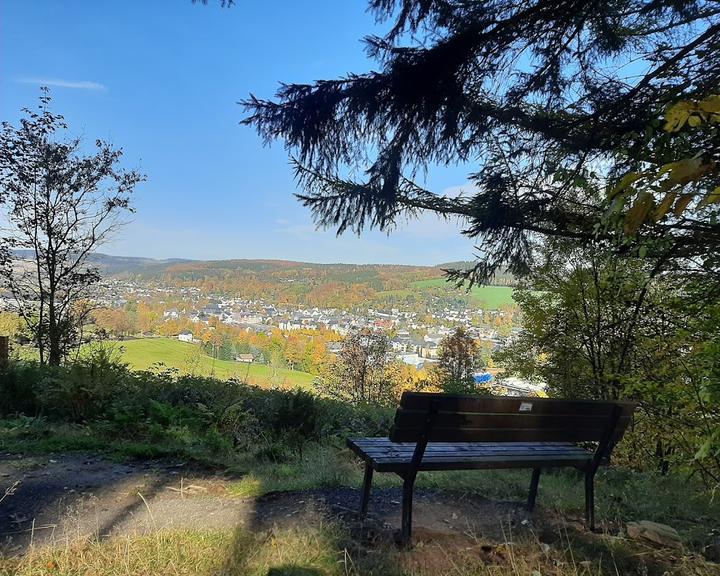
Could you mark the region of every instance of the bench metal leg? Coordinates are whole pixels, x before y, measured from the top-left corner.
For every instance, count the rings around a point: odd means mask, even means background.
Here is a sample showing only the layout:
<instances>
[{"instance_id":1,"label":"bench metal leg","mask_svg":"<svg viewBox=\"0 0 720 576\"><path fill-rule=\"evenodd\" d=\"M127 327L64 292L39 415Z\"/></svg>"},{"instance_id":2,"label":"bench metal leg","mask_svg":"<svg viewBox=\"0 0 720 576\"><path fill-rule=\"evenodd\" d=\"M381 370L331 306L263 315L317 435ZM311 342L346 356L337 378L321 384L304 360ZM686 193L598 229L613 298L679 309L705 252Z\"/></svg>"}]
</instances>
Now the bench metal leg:
<instances>
[{"instance_id":1,"label":"bench metal leg","mask_svg":"<svg viewBox=\"0 0 720 576\"><path fill-rule=\"evenodd\" d=\"M373 475L373 470L372 466L368 462L366 464L363 483L362 490L360 512L361 518L365 518L367 511Z\"/></svg>"},{"instance_id":2,"label":"bench metal leg","mask_svg":"<svg viewBox=\"0 0 720 576\"><path fill-rule=\"evenodd\" d=\"M413 495L415 476L413 473L404 477L403 487L402 510L401 536L400 545L404 548L409 548L411 544L412 520L412 511Z\"/></svg>"},{"instance_id":3,"label":"bench metal leg","mask_svg":"<svg viewBox=\"0 0 720 576\"><path fill-rule=\"evenodd\" d=\"M585 518L586 528L591 531L595 531L594 497L594 479L595 471L591 469L587 469L585 472Z\"/></svg>"},{"instance_id":4,"label":"bench metal leg","mask_svg":"<svg viewBox=\"0 0 720 576\"><path fill-rule=\"evenodd\" d=\"M527 503L527 510L532 511L534 510L539 482L541 471L540 467L533 469L532 476Z\"/></svg>"}]
</instances>

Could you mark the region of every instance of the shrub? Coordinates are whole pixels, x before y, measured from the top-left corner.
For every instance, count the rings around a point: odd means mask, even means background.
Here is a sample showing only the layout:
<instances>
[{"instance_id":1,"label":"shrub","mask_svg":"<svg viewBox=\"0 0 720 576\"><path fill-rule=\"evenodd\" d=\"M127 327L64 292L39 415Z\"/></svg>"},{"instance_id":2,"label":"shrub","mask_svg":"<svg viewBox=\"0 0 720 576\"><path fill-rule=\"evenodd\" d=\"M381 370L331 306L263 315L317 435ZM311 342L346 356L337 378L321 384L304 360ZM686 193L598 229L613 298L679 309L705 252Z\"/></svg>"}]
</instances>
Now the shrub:
<instances>
[{"instance_id":1,"label":"shrub","mask_svg":"<svg viewBox=\"0 0 720 576\"><path fill-rule=\"evenodd\" d=\"M106 413L112 401L127 383L130 377L127 365L121 362L115 349L105 346L95 346L73 363L52 371L50 377L44 379L43 402L44 411L49 415L55 415L62 419L73 421L84 421L98 418Z\"/></svg>"},{"instance_id":2,"label":"shrub","mask_svg":"<svg viewBox=\"0 0 720 576\"><path fill-rule=\"evenodd\" d=\"M0 372L0 413L4 416L19 414L31 416L38 415L41 411L41 403L38 393L40 388L39 383L47 375L47 371L41 368L40 364L32 363L12 363Z\"/></svg>"},{"instance_id":3,"label":"shrub","mask_svg":"<svg viewBox=\"0 0 720 576\"><path fill-rule=\"evenodd\" d=\"M0 375L0 412L4 415L42 416L49 421L90 423L100 433L111 439L165 444L170 450L174 446L183 446L216 454L237 450L254 453L258 457L276 462L301 456L307 444L338 436L388 434L393 410L366 405L355 406L302 391L268 390L234 381L223 381L205 377L180 376L174 371L132 372L118 358L113 349L97 345L73 363L55 368L19 361L10 364Z\"/></svg>"}]
</instances>

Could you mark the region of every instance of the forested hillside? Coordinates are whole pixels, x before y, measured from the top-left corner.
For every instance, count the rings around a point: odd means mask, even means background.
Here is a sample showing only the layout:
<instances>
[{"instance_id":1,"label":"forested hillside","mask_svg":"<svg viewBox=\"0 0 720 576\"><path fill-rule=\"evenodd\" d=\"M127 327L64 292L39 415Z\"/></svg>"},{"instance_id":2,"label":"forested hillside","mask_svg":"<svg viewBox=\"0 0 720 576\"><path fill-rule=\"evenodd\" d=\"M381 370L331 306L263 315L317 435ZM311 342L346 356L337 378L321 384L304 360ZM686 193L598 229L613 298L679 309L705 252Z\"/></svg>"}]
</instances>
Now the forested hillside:
<instances>
[{"instance_id":1,"label":"forested hillside","mask_svg":"<svg viewBox=\"0 0 720 576\"><path fill-rule=\"evenodd\" d=\"M425 305L429 298L436 297L453 301L463 301L472 306L497 308L512 304L510 285L515 284L512 275L500 273L489 283L504 287L498 290L485 290L481 287L457 287L444 281L447 268L465 268L467 263L459 262L429 266L334 264L321 264L276 260L248 260L242 259L207 261L149 261L145 259L128 259L125 267L113 257L105 256L103 262L119 277L146 285L161 285L182 288L196 288L204 292L248 298L261 298L275 302L280 305L296 304L326 307L349 308L359 305L383 307Z\"/></svg>"}]
</instances>

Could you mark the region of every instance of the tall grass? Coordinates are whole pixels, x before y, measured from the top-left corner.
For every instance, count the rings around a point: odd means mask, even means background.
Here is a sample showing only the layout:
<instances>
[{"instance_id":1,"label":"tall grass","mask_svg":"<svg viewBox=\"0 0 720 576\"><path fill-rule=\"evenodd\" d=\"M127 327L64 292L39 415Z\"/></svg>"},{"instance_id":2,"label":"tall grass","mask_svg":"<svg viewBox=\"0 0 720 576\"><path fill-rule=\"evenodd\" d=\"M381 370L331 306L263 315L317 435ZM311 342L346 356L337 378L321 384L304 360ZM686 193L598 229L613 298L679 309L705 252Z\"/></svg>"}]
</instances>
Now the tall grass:
<instances>
[{"instance_id":1,"label":"tall grass","mask_svg":"<svg viewBox=\"0 0 720 576\"><path fill-rule=\"evenodd\" d=\"M0 559L0 575L5 576L172 576L404 576L615 576L627 574L715 576L719 573L716 567L689 556L681 557L657 550L632 548L624 540L593 537L592 541L581 541L576 534L565 530L562 540L552 547L533 539L492 543L479 539L441 535L418 541L411 551L400 551L390 544L367 542L352 536L342 526L308 520L303 528L279 528L254 532L242 526L233 531L159 531L143 535L115 537L101 541L90 539L70 541L32 549L23 557Z\"/></svg>"}]
</instances>

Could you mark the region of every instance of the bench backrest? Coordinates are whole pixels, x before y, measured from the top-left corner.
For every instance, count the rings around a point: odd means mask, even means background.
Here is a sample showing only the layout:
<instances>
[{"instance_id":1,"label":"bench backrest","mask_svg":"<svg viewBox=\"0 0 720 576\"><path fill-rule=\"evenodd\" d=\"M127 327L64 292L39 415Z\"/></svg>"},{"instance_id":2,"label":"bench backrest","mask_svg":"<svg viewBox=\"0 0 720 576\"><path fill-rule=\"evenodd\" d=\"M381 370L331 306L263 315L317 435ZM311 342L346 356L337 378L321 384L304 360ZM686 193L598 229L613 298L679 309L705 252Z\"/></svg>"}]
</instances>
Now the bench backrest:
<instances>
[{"instance_id":1,"label":"bench backrest","mask_svg":"<svg viewBox=\"0 0 720 576\"><path fill-rule=\"evenodd\" d=\"M389 438L395 442L417 442L424 436L423 441L432 442L601 442L611 449L621 438L632 416L636 404L629 402L618 402L509 397L490 397L410 392L405 392L402 397Z\"/></svg>"}]
</instances>

